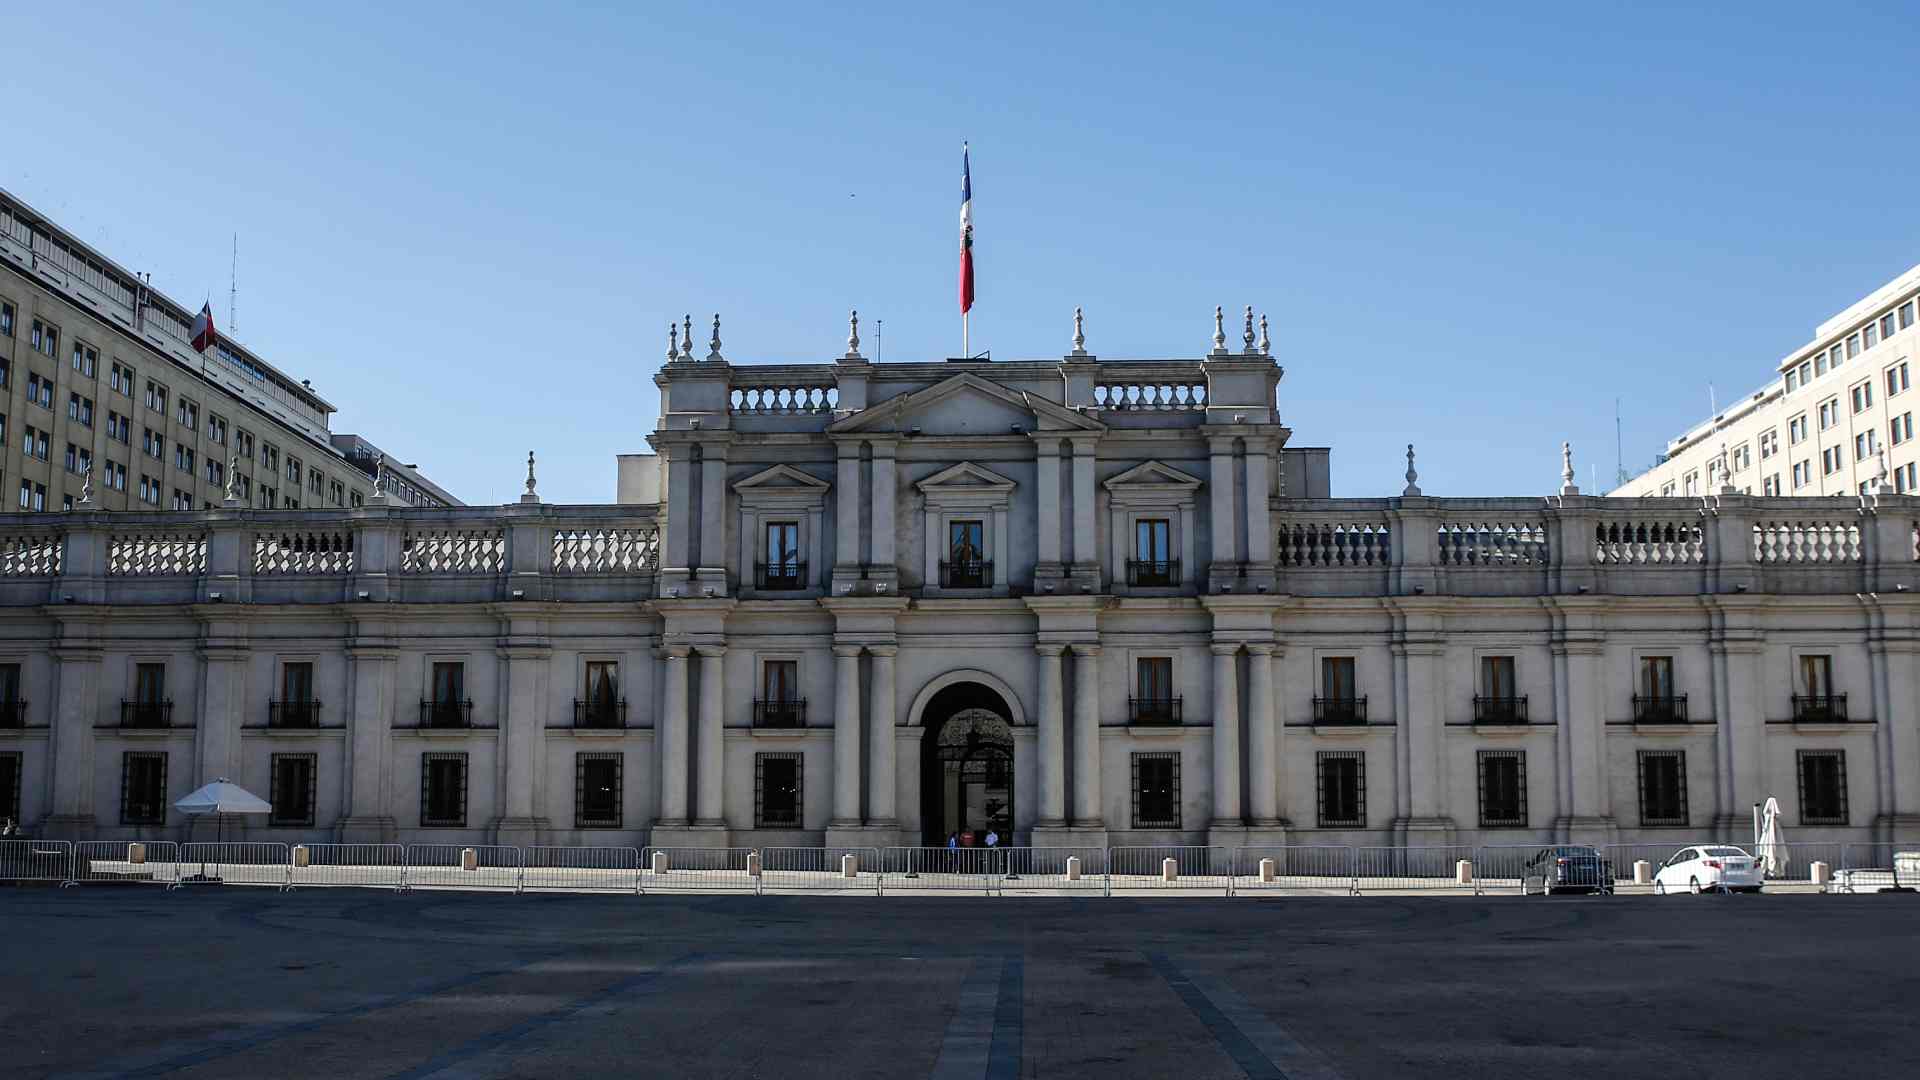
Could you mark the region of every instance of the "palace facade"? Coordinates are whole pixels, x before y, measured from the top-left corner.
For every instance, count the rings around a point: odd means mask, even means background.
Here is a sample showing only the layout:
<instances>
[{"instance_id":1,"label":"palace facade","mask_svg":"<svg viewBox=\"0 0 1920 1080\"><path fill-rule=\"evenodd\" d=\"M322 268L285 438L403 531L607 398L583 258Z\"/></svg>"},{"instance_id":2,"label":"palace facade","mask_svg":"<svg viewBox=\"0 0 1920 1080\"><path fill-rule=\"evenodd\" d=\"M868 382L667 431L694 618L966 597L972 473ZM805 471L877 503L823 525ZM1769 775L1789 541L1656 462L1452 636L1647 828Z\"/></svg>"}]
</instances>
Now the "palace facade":
<instances>
[{"instance_id":1,"label":"palace facade","mask_svg":"<svg viewBox=\"0 0 1920 1080\"><path fill-rule=\"evenodd\" d=\"M559 507L529 494L503 507L410 508L375 493L362 508L256 510L237 497L210 511L125 513L97 508L0 518L0 810L42 834L93 838L186 837L172 800L220 775L271 798L274 816L243 825L249 838L716 846L941 843L950 832L995 830L1019 843L1519 843L1550 839L1626 842L1741 835L1753 803L1775 795L1808 839L1920 837L1920 501L1909 495L1594 499L1571 483L1548 497L1426 498L1410 474L1400 498L1329 498L1327 450L1295 446L1277 406L1282 373L1248 316L1236 348L1221 331L1199 359L1103 360L1083 349L1043 361L870 364L858 347L827 364L733 365L721 355L717 321L706 359L677 339L657 376L662 408L648 454L621 459L621 503Z\"/></svg>"}]
</instances>

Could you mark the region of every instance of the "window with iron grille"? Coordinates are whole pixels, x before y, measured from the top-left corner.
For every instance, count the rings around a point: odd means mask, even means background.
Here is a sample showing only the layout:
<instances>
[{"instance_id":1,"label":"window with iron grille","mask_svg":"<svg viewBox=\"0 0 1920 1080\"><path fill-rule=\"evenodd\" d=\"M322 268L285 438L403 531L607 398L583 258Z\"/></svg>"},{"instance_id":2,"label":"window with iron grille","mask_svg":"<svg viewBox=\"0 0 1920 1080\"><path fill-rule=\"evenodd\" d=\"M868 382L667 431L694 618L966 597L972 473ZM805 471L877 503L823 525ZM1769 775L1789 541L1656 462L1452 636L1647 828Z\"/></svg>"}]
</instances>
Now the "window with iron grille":
<instances>
[{"instance_id":1,"label":"window with iron grille","mask_svg":"<svg viewBox=\"0 0 1920 1080\"><path fill-rule=\"evenodd\" d=\"M1480 823L1482 827L1525 827L1527 823L1527 804L1524 750L1483 750L1478 753Z\"/></svg>"},{"instance_id":2,"label":"window with iron grille","mask_svg":"<svg viewBox=\"0 0 1920 1080\"><path fill-rule=\"evenodd\" d=\"M1363 826L1365 822L1365 762L1363 752L1319 752L1316 756L1318 823L1319 827Z\"/></svg>"},{"instance_id":3,"label":"window with iron grille","mask_svg":"<svg viewBox=\"0 0 1920 1080\"><path fill-rule=\"evenodd\" d=\"M121 823L129 825L158 825L164 823L166 812L167 753L163 752L130 752L123 752Z\"/></svg>"},{"instance_id":4,"label":"window with iron grille","mask_svg":"<svg viewBox=\"0 0 1920 1080\"><path fill-rule=\"evenodd\" d=\"M618 752L578 752L576 756L576 828L621 828L623 824L623 754Z\"/></svg>"},{"instance_id":5,"label":"window with iron grille","mask_svg":"<svg viewBox=\"0 0 1920 1080\"><path fill-rule=\"evenodd\" d=\"M466 823L467 801L467 754L439 752L422 754L421 808L420 822L423 827L464 827Z\"/></svg>"},{"instance_id":6,"label":"window with iron grille","mask_svg":"<svg viewBox=\"0 0 1920 1080\"><path fill-rule=\"evenodd\" d=\"M1176 829L1181 828L1180 759L1179 753L1161 752L1150 753L1139 752L1131 754L1132 791L1132 827Z\"/></svg>"},{"instance_id":7,"label":"window with iron grille","mask_svg":"<svg viewBox=\"0 0 1920 1080\"><path fill-rule=\"evenodd\" d=\"M313 826L315 822L317 755L310 753L276 753L271 756L270 785L272 807L268 823L273 826Z\"/></svg>"},{"instance_id":8,"label":"window with iron grille","mask_svg":"<svg viewBox=\"0 0 1920 1080\"><path fill-rule=\"evenodd\" d=\"M1640 817L1642 826L1685 826L1689 824L1687 788L1684 750L1642 750L1637 752L1640 802Z\"/></svg>"},{"instance_id":9,"label":"window with iron grille","mask_svg":"<svg viewBox=\"0 0 1920 1080\"><path fill-rule=\"evenodd\" d=\"M1796 752L1801 814L1801 824L1806 825L1845 825L1849 823L1848 798L1844 754L1842 750L1801 750Z\"/></svg>"},{"instance_id":10,"label":"window with iron grille","mask_svg":"<svg viewBox=\"0 0 1920 1080\"><path fill-rule=\"evenodd\" d=\"M16 751L0 753L0 822L18 823L21 815L22 754Z\"/></svg>"},{"instance_id":11,"label":"window with iron grille","mask_svg":"<svg viewBox=\"0 0 1920 1080\"><path fill-rule=\"evenodd\" d=\"M761 753L755 755L755 825L760 828L800 828L802 823L803 799L803 756L797 753Z\"/></svg>"}]
</instances>

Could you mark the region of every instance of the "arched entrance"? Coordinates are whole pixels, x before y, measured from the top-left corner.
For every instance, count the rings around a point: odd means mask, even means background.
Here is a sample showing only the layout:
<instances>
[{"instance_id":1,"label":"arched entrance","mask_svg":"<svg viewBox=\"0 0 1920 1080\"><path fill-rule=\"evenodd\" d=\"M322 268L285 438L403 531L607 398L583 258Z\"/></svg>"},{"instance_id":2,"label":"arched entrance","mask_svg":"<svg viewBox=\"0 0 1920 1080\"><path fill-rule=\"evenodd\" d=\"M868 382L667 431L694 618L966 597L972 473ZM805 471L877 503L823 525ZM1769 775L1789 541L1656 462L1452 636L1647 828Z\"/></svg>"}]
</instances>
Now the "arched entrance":
<instances>
[{"instance_id":1,"label":"arched entrance","mask_svg":"<svg viewBox=\"0 0 1920 1080\"><path fill-rule=\"evenodd\" d=\"M1006 704L995 691L979 683L959 682L940 689L923 709L921 793L924 844L943 847L951 833L973 831L979 844L989 829L998 832L1002 844L1012 843L1014 814L1014 740Z\"/></svg>"}]
</instances>

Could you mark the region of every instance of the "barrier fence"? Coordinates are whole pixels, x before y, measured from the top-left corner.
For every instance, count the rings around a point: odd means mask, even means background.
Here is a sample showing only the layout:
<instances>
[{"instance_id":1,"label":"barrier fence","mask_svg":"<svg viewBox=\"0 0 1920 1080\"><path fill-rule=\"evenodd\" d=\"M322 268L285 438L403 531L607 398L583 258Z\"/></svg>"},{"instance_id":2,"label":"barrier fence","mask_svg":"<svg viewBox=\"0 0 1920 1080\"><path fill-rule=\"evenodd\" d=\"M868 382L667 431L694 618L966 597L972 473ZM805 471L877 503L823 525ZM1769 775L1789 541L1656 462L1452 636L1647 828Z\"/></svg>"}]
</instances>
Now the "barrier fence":
<instances>
[{"instance_id":1,"label":"barrier fence","mask_svg":"<svg viewBox=\"0 0 1920 1080\"><path fill-rule=\"evenodd\" d=\"M1662 869L1696 844L1524 845L1361 847L1322 845L1228 847L1182 846L943 848L771 848L567 847L441 844L298 844L256 842L84 841L0 839L0 882L57 884L251 885L281 888L336 887L562 892L921 893L1021 894L1191 892L1233 894L1355 895L1372 892L1447 892L1541 896L1569 892L1641 894L1691 891L1684 867L1662 876ZM1832 894L1920 890L1920 844L1810 842L1791 842L1770 862L1750 845L1730 843L1760 858L1767 884L1817 885Z\"/></svg>"}]
</instances>

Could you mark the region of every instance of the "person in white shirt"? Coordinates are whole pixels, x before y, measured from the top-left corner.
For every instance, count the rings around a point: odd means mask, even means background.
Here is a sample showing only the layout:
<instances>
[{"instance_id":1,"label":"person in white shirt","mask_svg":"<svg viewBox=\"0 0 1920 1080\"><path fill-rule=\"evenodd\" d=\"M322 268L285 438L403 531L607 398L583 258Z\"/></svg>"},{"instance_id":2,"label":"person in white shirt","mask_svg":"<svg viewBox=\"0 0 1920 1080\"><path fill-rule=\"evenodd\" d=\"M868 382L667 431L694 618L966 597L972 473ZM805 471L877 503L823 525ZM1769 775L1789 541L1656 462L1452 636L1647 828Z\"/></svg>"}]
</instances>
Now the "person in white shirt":
<instances>
[{"instance_id":1,"label":"person in white shirt","mask_svg":"<svg viewBox=\"0 0 1920 1080\"><path fill-rule=\"evenodd\" d=\"M988 848L992 848L997 847L999 838L997 832L991 829L986 833L985 843Z\"/></svg>"}]
</instances>

